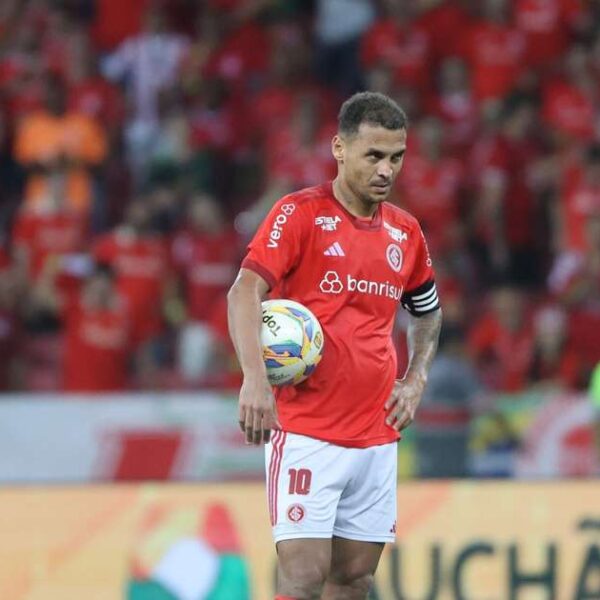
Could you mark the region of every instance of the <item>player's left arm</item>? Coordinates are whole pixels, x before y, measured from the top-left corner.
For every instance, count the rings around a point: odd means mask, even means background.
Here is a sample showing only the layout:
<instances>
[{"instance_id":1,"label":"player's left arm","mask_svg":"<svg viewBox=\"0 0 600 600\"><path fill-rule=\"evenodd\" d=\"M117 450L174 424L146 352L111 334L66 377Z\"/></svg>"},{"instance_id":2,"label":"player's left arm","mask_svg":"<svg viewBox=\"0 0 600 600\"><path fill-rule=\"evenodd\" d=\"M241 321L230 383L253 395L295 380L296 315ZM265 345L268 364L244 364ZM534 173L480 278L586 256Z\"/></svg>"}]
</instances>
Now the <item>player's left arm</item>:
<instances>
[{"instance_id":1,"label":"player's left arm","mask_svg":"<svg viewBox=\"0 0 600 600\"><path fill-rule=\"evenodd\" d=\"M385 407L388 412L386 422L399 432L412 423L427 381L427 376L438 346L438 340L442 322L442 311L439 309L419 317L411 315L407 335L407 339L409 354L409 365L404 378L395 382L394 387Z\"/></svg>"},{"instance_id":2,"label":"player's left arm","mask_svg":"<svg viewBox=\"0 0 600 600\"><path fill-rule=\"evenodd\" d=\"M407 290L402 297L402 305L409 314L409 326L407 332L407 341L409 356L409 362L405 377L396 381L385 406L388 414L385 422L399 432L412 423L426 384L429 370L437 349L442 320L442 313L435 283L435 276L425 238L419 226L418 234L413 237L415 248L415 256L414 265L408 281Z\"/></svg>"}]
</instances>

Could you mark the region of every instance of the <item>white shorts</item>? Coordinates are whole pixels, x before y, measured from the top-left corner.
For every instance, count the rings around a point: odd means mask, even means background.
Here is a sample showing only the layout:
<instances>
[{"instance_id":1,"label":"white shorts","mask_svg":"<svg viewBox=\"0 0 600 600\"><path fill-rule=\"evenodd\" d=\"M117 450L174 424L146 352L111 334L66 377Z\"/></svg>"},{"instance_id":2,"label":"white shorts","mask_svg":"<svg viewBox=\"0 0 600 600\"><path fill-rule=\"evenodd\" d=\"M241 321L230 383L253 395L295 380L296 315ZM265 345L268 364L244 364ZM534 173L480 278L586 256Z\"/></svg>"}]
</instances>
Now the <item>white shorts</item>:
<instances>
[{"instance_id":1,"label":"white shorts","mask_svg":"<svg viewBox=\"0 0 600 600\"><path fill-rule=\"evenodd\" d=\"M265 457L269 511L275 541L300 538L330 538L334 536L358 541L391 542L395 541L396 515L397 448L396 442L367 448L348 448L293 433L275 431L266 447Z\"/></svg>"}]
</instances>

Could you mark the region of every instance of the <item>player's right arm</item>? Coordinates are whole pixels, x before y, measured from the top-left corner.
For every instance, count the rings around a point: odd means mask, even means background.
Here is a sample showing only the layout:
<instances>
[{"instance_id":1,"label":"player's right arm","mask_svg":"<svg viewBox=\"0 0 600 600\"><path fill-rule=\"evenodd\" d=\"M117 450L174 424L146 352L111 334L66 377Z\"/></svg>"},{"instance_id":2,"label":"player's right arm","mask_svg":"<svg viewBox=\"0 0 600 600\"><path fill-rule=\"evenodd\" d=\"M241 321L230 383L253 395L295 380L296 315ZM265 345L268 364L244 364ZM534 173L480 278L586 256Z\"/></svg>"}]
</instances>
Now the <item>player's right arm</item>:
<instances>
[{"instance_id":1,"label":"player's right arm","mask_svg":"<svg viewBox=\"0 0 600 600\"><path fill-rule=\"evenodd\" d=\"M268 291L273 290L299 262L307 220L302 214L293 196L286 196L276 203L264 220L250 244L239 274L228 295L229 326L230 334L243 371L243 384L240 391L239 410L239 421L248 442L258 444L269 439L271 428L282 428L277 420L275 404L271 386L268 382L260 338L262 323L262 312L261 303Z\"/></svg>"},{"instance_id":2,"label":"player's right arm","mask_svg":"<svg viewBox=\"0 0 600 600\"><path fill-rule=\"evenodd\" d=\"M260 275L249 269L242 268L228 294L228 316L229 330L243 373L243 381L239 398L239 423L248 443L258 444L269 441L271 428L279 427L272 390L267 378L260 340L262 317L261 303L269 289L269 285Z\"/></svg>"}]
</instances>

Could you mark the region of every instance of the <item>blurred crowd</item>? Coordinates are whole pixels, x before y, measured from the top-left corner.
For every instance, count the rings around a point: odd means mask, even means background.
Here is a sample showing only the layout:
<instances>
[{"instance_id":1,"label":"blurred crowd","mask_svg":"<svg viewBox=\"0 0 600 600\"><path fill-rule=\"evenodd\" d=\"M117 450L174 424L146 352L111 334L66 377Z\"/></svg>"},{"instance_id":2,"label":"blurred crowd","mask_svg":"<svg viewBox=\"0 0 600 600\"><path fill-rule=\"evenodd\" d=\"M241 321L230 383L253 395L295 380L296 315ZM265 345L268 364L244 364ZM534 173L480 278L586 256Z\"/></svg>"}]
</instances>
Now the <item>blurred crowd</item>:
<instances>
[{"instance_id":1,"label":"blurred crowd","mask_svg":"<svg viewBox=\"0 0 600 600\"><path fill-rule=\"evenodd\" d=\"M329 151L339 105L350 93L367 88L397 98L410 117L409 151L392 200L420 218L433 254L445 315L441 349L430 386L460 423L467 399L482 387L509 393L536 386L584 390L600 351L600 6L582 0L2 0L0 10L0 390L109 391L131 389L183 389L236 386L241 376L227 334L225 293L235 276L245 245L273 202L285 193L335 177L336 167ZM402 356L404 317L398 318L398 347Z\"/></svg>"}]
</instances>

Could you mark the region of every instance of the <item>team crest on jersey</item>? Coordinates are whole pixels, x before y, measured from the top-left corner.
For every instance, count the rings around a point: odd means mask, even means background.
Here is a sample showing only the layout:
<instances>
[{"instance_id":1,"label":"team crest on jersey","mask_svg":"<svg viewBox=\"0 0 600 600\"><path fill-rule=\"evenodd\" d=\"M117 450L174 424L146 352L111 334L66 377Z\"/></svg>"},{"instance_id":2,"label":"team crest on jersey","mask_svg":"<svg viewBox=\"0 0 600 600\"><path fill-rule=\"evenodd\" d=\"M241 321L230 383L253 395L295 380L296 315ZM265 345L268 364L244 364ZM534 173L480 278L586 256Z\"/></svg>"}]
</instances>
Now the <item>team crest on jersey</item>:
<instances>
[{"instance_id":1,"label":"team crest on jersey","mask_svg":"<svg viewBox=\"0 0 600 600\"><path fill-rule=\"evenodd\" d=\"M397 228L393 227L384 221L383 223L384 227L388 232L388 233L393 240L400 243L408 239L407 233Z\"/></svg>"},{"instance_id":2,"label":"team crest on jersey","mask_svg":"<svg viewBox=\"0 0 600 600\"><path fill-rule=\"evenodd\" d=\"M304 518L306 513L305 508L300 504L296 503L289 506L287 510L287 514L288 520L294 523L300 523Z\"/></svg>"},{"instance_id":3,"label":"team crest on jersey","mask_svg":"<svg viewBox=\"0 0 600 600\"><path fill-rule=\"evenodd\" d=\"M386 250L386 255L388 262L390 266L395 272L399 272L401 270L403 262L403 254L401 249L395 244L389 244Z\"/></svg>"},{"instance_id":4,"label":"team crest on jersey","mask_svg":"<svg viewBox=\"0 0 600 600\"><path fill-rule=\"evenodd\" d=\"M320 226L323 231L336 231L337 227L337 223L341 222L341 218L336 215L335 217L327 216L320 216L315 218L315 225Z\"/></svg>"}]
</instances>

